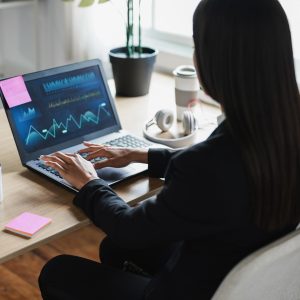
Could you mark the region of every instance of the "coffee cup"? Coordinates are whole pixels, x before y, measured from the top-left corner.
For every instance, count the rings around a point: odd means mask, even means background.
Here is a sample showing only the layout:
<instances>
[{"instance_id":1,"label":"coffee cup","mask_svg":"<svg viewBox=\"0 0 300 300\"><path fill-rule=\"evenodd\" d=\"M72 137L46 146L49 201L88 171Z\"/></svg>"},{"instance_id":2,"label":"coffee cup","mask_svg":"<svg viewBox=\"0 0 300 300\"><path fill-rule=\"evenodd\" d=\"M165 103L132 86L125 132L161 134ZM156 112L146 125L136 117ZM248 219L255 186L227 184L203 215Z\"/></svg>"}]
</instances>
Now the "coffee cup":
<instances>
[{"instance_id":1,"label":"coffee cup","mask_svg":"<svg viewBox=\"0 0 300 300\"><path fill-rule=\"evenodd\" d=\"M197 76L196 70L195 70L194 66L188 65L183 65L176 68L173 72L175 79L175 98L177 117L177 121L182 121L183 117L183 112L188 109L194 110L199 100L199 95L200 89L199 82Z\"/></svg>"}]
</instances>

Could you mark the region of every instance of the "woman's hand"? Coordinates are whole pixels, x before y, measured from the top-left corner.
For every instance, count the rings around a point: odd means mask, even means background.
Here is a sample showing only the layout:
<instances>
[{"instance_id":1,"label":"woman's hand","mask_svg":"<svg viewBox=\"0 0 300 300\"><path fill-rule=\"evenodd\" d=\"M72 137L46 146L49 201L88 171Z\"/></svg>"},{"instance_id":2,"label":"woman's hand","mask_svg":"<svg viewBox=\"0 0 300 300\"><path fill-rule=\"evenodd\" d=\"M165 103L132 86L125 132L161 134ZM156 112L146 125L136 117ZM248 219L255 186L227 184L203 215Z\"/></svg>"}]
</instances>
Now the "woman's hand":
<instances>
[{"instance_id":1,"label":"woman's hand","mask_svg":"<svg viewBox=\"0 0 300 300\"><path fill-rule=\"evenodd\" d=\"M100 145L87 142L84 142L84 144L87 148L80 150L79 153L87 153L89 154L85 157L88 161L98 157L104 157L107 159L101 161L94 164L95 169L98 169L106 167L114 167L118 168L126 166L132 162L148 163L148 149L137 149L117 147L112 147L104 145Z\"/></svg>"},{"instance_id":2,"label":"woman's hand","mask_svg":"<svg viewBox=\"0 0 300 300\"><path fill-rule=\"evenodd\" d=\"M61 152L57 152L50 155L44 155L39 158L43 160L46 165L54 169L59 172L62 177L73 186L79 190L87 183L92 180L98 178L97 174L92 164L88 161L83 158L78 154L65 154Z\"/></svg>"}]
</instances>

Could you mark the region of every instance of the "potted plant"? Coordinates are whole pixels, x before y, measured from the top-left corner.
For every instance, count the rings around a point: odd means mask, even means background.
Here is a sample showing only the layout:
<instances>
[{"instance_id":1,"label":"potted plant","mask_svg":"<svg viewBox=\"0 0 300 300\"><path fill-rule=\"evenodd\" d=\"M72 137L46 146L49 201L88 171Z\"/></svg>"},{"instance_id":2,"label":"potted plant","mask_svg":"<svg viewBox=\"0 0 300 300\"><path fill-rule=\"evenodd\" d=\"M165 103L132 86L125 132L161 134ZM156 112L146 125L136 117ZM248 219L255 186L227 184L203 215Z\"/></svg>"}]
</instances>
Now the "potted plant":
<instances>
[{"instance_id":1,"label":"potted plant","mask_svg":"<svg viewBox=\"0 0 300 300\"><path fill-rule=\"evenodd\" d=\"M126 46L115 48L110 50L109 55L114 77L117 95L124 96L130 96L132 97L144 95L148 93L153 69L157 54L157 50L146 47L142 47L141 11L141 0L136 1L132 0L127 0L126 45ZM92 5L96 1L101 4L111 1L112 0L81 0L79 4L80 7L87 7ZM135 40L136 30L137 32L137 44L135 44ZM138 19L138 24L136 27L135 20ZM63 0L69 2L74 0ZM135 17L137 13L137 19Z\"/></svg>"}]
</instances>

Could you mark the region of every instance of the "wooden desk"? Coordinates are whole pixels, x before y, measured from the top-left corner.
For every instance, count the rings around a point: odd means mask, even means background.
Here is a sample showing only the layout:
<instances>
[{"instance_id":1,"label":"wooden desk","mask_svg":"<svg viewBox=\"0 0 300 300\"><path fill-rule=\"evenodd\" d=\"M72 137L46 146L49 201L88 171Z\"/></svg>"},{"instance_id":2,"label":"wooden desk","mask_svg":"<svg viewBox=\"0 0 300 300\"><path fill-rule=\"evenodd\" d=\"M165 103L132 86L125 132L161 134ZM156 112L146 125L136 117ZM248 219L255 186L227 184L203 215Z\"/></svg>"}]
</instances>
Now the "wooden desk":
<instances>
[{"instance_id":1,"label":"wooden desk","mask_svg":"<svg viewBox=\"0 0 300 300\"><path fill-rule=\"evenodd\" d=\"M53 239L84 226L90 222L82 212L71 204L74 194L23 167L20 162L16 147L3 109L0 109L0 159L3 169L4 200L0 207L0 263L19 255ZM163 107L175 107L174 100L174 85L172 77L159 74L154 74L149 95L136 98L117 98L116 103L123 128L129 130L137 135L142 136L142 127L146 118L150 118L157 110ZM4 224L24 211L28 211L49 217L54 221L31 239L27 239L3 232ZM126 201L131 204L155 194L161 187L162 181L158 179L152 179L145 176L138 176L117 185L114 190ZM220 111L216 108L204 105L202 111L203 120L208 123L199 132L199 138L204 140L216 126L215 120ZM114 93L113 82L109 82L113 93Z\"/></svg>"}]
</instances>

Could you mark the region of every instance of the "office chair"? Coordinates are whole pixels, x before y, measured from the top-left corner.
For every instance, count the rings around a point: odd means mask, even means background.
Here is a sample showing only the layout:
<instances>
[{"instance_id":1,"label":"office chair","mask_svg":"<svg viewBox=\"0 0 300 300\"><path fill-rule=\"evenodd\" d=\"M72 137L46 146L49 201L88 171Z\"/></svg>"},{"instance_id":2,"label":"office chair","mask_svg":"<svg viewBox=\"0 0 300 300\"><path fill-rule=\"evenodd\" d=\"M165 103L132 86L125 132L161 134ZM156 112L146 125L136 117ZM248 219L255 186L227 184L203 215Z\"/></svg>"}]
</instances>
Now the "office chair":
<instances>
[{"instance_id":1,"label":"office chair","mask_svg":"<svg viewBox=\"0 0 300 300\"><path fill-rule=\"evenodd\" d=\"M300 229L298 225L297 229L289 234L258 250L244 259L233 268L223 281L213 296L212 300L300 300Z\"/></svg>"}]
</instances>

